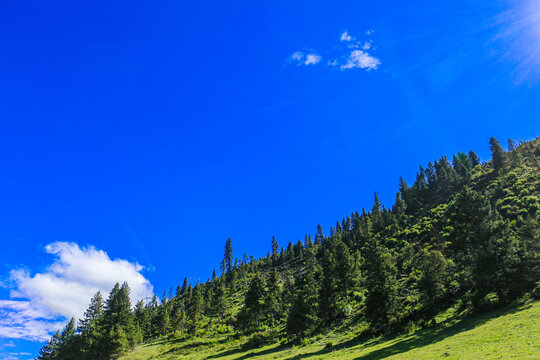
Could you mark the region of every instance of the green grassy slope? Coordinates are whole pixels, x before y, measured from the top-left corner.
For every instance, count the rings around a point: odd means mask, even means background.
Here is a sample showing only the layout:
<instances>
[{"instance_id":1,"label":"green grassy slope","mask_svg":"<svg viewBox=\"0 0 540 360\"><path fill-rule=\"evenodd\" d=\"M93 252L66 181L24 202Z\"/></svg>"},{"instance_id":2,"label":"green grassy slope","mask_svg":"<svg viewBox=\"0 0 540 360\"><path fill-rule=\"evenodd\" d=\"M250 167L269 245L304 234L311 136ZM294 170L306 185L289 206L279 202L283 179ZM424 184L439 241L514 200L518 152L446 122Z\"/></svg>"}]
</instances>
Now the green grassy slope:
<instances>
[{"instance_id":1,"label":"green grassy slope","mask_svg":"<svg viewBox=\"0 0 540 360\"><path fill-rule=\"evenodd\" d=\"M313 343L302 346L294 346L274 344L255 349L246 349L243 341L224 336L184 340L171 338L158 340L138 347L132 352L121 359L126 360L159 359L287 359L291 360L306 359L361 359L365 360L388 359L540 359L540 301L525 305L509 307L486 313L463 317L455 316L435 327L418 331L412 334L391 338L363 339L355 335L361 330L355 329L339 334L329 333L325 337L319 336L313 339Z\"/></svg>"}]
</instances>

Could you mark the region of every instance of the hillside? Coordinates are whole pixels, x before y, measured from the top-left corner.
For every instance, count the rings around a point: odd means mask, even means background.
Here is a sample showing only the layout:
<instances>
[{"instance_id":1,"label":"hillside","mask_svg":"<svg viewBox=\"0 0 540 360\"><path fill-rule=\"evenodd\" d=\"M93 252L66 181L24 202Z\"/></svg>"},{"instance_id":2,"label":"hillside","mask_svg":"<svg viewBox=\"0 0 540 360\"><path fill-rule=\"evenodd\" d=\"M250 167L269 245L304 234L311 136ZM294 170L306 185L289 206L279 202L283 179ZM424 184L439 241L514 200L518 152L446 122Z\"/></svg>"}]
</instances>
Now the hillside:
<instances>
[{"instance_id":1,"label":"hillside","mask_svg":"<svg viewBox=\"0 0 540 360\"><path fill-rule=\"evenodd\" d=\"M275 238L270 242L268 256L258 259L244 255L240 260L234 256L232 239L226 241L220 276L215 272L211 280L201 284L191 284L186 280L173 291L165 292L161 300L140 301L131 308L128 283L117 284L105 301L99 292L92 299L88 311L77 325L75 318L43 348L39 359L116 359L137 348L124 359L212 358L241 359L257 356L261 358L357 358L376 359L394 355L398 358L431 358L435 356L463 358L463 353L478 358L508 358L517 354L523 359L538 349L538 327L537 322L539 303L516 309L516 302L526 296L536 300L540 295L540 230L540 139L519 143L509 140L507 152L494 137L490 142L492 161L482 163L473 151L456 153L451 161L445 156L420 168L412 186L400 179L395 204L388 209L381 204L376 193L370 211L363 209L337 222L327 236L320 225L314 237L305 234L304 241L291 242L283 249Z\"/></svg>"},{"instance_id":2,"label":"hillside","mask_svg":"<svg viewBox=\"0 0 540 360\"><path fill-rule=\"evenodd\" d=\"M331 334L302 346L285 346L274 344L256 349L244 349L239 342L230 341L223 344L224 337L199 338L180 341L176 339L155 341L139 346L131 353L121 358L125 360L168 359L220 359L227 360L253 358L262 360L267 359L346 359L371 360L387 358L408 360L427 359L537 359L540 352L540 301L517 307L511 307L481 314L451 319L439 326L419 331L411 335L405 335L392 338L380 338L369 339L358 337L353 333L337 335ZM332 341L332 346L325 345Z\"/></svg>"}]
</instances>

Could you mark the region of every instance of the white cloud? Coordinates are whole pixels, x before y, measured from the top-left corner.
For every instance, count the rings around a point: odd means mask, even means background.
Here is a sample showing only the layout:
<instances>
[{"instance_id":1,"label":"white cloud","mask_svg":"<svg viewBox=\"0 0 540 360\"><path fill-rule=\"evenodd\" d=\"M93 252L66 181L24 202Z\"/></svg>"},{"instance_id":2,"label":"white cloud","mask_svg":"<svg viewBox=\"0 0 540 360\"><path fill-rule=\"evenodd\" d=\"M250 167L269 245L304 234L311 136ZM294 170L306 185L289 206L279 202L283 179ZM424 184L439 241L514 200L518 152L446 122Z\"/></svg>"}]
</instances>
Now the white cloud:
<instances>
[{"instance_id":1,"label":"white cloud","mask_svg":"<svg viewBox=\"0 0 540 360\"><path fill-rule=\"evenodd\" d=\"M348 33L348 31L344 31L346 32L342 33L341 38L340 36L340 41L352 41L353 39Z\"/></svg>"},{"instance_id":2,"label":"white cloud","mask_svg":"<svg viewBox=\"0 0 540 360\"><path fill-rule=\"evenodd\" d=\"M332 50L323 53L325 58L330 58L324 64L329 67L338 68L344 70L355 68L365 69L367 71L376 70L381 63L379 59L368 52L369 51L373 53L377 48L373 43L372 39L364 37L364 40L355 38L348 33L348 31L344 31L340 36L340 44L334 45ZM319 64L324 57L314 52L295 51L287 60L287 62L305 66ZM366 30L365 35L372 35L375 30Z\"/></svg>"},{"instance_id":3,"label":"white cloud","mask_svg":"<svg viewBox=\"0 0 540 360\"><path fill-rule=\"evenodd\" d=\"M132 263L126 260L118 259L113 260L103 251L93 247L81 248L76 243L56 242L45 247L46 252L55 256L54 262L42 273L38 273L32 276L28 270L12 270L9 275L13 288L10 294L11 300L0 300L0 338L17 338L42 341L48 337L52 331L62 326L66 319L73 317L77 319L81 317L86 309L93 294L99 290L106 297L116 282L122 282L127 281L131 290L131 299L133 303L142 298L152 296L153 290L152 285L141 273L143 267L137 263Z\"/></svg>"},{"instance_id":4,"label":"white cloud","mask_svg":"<svg viewBox=\"0 0 540 360\"><path fill-rule=\"evenodd\" d=\"M296 51L290 56L289 61L296 63L298 65L314 65L320 62L322 58L321 56L315 53L304 54L302 51Z\"/></svg>"},{"instance_id":5,"label":"white cloud","mask_svg":"<svg viewBox=\"0 0 540 360\"><path fill-rule=\"evenodd\" d=\"M322 58L319 55L315 54L307 54L306 57L306 59L304 63L306 65L310 65L310 64L314 65L320 62Z\"/></svg>"},{"instance_id":6,"label":"white cloud","mask_svg":"<svg viewBox=\"0 0 540 360\"><path fill-rule=\"evenodd\" d=\"M302 62L304 56L303 52L299 51L296 51L291 55L290 60L292 60L298 62Z\"/></svg>"},{"instance_id":7,"label":"white cloud","mask_svg":"<svg viewBox=\"0 0 540 360\"><path fill-rule=\"evenodd\" d=\"M341 70L345 70L353 68L360 68L368 70L375 70L381 63L379 59L370 55L368 53L361 50L353 50L350 54L346 64L341 66Z\"/></svg>"}]
</instances>

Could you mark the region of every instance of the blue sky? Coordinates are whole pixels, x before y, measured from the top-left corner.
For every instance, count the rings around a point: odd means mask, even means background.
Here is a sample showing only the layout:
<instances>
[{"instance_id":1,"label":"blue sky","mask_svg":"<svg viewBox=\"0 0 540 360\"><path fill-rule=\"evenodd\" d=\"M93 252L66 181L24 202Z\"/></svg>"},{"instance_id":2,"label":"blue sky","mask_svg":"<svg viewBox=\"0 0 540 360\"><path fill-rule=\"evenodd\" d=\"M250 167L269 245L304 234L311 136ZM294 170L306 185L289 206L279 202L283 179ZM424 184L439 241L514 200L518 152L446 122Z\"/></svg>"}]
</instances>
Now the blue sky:
<instances>
[{"instance_id":1,"label":"blue sky","mask_svg":"<svg viewBox=\"0 0 540 360\"><path fill-rule=\"evenodd\" d=\"M113 2L17 1L0 4L0 289L0 358L27 359L38 350L44 333L62 322L62 315L75 314L85 300L68 295L78 288L80 294L108 287L111 282L129 279L137 295L160 294L189 277L193 282L206 280L219 265L225 240L231 236L236 256L267 254L273 234L282 246L315 231L319 222L327 232L336 220L371 204L376 190L385 204L392 205L400 175L411 183L419 166L442 156L472 149L487 161L489 137L529 139L539 135L540 93L540 7L533 1L344 1L246 2L124 1ZM107 272L87 276L86 271L93 266Z\"/></svg>"}]
</instances>

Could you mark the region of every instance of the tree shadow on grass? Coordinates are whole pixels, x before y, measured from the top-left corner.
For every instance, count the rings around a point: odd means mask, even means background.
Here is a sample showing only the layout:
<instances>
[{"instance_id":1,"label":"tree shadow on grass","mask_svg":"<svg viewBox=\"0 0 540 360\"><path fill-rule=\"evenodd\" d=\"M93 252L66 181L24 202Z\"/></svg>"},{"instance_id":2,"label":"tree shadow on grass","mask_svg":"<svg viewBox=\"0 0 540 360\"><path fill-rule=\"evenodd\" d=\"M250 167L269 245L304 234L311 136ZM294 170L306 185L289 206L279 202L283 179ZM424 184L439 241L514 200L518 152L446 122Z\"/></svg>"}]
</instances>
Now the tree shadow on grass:
<instances>
[{"instance_id":1,"label":"tree shadow on grass","mask_svg":"<svg viewBox=\"0 0 540 360\"><path fill-rule=\"evenodd\" d=\"M298 360L326 354L333 352L350 348L360 345L359 351L373 345L392 340L398 340L391 343L386 347L369 352L356 358L356 360L376 360L383 359L390 356L406 352L415 348L421 348L428 345L436 343L456 334L465 331L470 330L500 316L506 315L521 311L530 306L522 307L515 305L503 311L497 311L469 316L464 318L451 320L446 323L441 323L438 327L422 330L415 333L400 340L396 337L392 338L388 337L375 341L371 340L355 339L310 353L300 354L288 358L285 360Z\"/></svg>"},{"instance_id":2,"label":"tree shadow on grass","mask_svg":"<svg viewBox=\"0 0 540 360\"><path fill-rule=\"evenodd\" d=\"M234 359L237 360L242 360L251 358L259 356L267 355L284 350L291 347L290 345L278 345L276 346L262 351L256 352L257 349L236 348L226 351L207 357L207 359L215 359L233 355L248 352L248 353Z\"/></svg>"}]
</instances>

